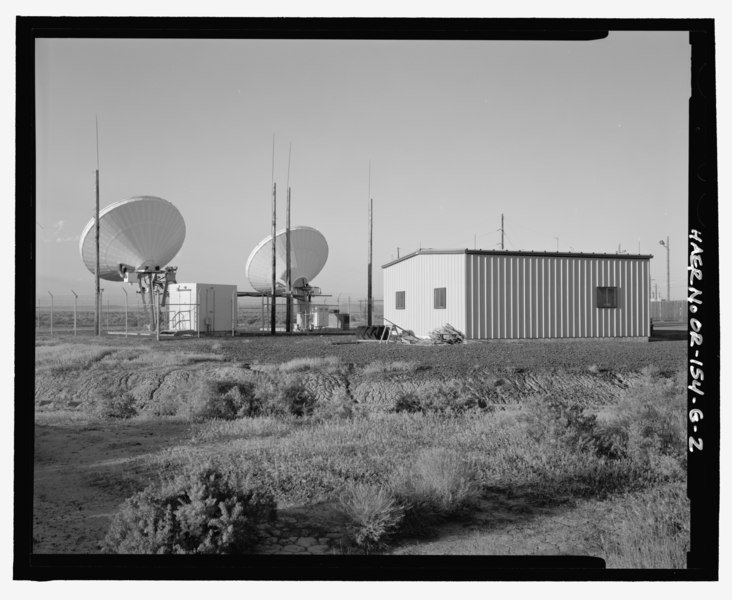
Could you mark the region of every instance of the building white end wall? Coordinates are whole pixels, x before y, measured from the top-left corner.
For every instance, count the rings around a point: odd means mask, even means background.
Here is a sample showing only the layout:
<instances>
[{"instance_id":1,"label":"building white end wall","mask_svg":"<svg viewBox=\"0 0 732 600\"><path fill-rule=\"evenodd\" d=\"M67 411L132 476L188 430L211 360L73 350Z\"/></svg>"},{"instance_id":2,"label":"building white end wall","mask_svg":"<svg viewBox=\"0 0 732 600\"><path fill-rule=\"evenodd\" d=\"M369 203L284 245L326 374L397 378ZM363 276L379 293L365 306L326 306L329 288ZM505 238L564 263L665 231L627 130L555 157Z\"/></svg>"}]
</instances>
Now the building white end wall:
<instances>
[{"instance_id":1,"label":"building white end wall","mask_svg":"<svg viewBox=\"0 0 732 600\"><path fill-rule=\"evenodd\" d=\"M427 337L430 332L448 323L460 331L465 332L465 313L466 255L462 253L442 253L438 254L419 254L401 262L397 262L383 269L384 285L384 317L386 326L392 323L404 329L413 331L418 337ZM434 294L435 288L445 288L445 309L436 309ZM404 309L396 309L396 292L404 292Z\"/></svg>"}]
</instances>

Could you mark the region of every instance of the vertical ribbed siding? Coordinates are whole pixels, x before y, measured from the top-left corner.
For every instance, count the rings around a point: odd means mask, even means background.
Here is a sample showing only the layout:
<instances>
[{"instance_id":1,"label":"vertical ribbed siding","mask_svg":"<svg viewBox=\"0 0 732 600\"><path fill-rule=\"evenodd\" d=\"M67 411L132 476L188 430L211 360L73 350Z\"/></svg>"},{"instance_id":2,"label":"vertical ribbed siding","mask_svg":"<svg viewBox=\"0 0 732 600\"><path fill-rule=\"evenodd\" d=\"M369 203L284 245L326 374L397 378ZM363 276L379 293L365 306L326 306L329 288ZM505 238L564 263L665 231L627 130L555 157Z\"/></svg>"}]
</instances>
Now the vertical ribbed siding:
<instances>
[{"instance_id":1,"label":"vertical ribbed siding","mask_svg":"<svg viewBox=\"0 0 732 600\"><path fill-rule=\"evenodd\" d=\"M466 306L465 321L469 326L466 332L471 339L512 339L602 337L633 337L649 335L649 265L646 259L600 258L468 254L466 268ZM597 290L599 286L617 287L617 308L597 308Z\"/></svg>"}]
</instances>

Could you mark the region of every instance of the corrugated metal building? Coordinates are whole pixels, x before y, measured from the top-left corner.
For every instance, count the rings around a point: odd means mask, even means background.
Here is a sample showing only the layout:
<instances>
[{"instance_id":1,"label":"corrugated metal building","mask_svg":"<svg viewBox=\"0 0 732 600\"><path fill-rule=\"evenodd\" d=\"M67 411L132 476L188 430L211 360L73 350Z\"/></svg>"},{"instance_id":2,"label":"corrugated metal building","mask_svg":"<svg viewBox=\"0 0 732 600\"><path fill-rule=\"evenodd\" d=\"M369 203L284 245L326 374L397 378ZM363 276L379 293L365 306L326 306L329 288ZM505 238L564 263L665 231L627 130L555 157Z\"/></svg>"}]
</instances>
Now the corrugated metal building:
<instances>
[{"instance_id":1,"label":"corrugated metal building","mask_svg":"<svg viewBox=\"0 0 732 600\"><path fill-rule=\"evenodd\" d=\"M384 315L385 319L420 336L427 336L429 332L448 323L465 333L468 339L615 338L648 338L650 334L650 255L507 251L421 249L384 265Z\"/></svg>"}]
</instances>

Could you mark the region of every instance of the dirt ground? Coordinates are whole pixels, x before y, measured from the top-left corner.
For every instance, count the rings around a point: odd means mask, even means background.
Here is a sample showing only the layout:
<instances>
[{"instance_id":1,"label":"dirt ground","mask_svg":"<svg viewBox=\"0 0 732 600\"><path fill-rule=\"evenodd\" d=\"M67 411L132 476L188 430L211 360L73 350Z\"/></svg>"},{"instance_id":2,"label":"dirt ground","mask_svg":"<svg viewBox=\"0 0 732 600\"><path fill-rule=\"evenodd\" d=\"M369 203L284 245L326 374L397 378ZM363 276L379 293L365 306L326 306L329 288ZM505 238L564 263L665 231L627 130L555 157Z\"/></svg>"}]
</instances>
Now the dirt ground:
<instances>
[{"instance_id":1,"label":"dirt ground","mask_svg":"<svg viewBox=\"0 0 732 600\"><path fill-rule=\"evenodd\" d=\"M185 443L192 436L191 425L183 421L125 421L102 426L76 425L72 422L54 426L43 422L52 419L42 418L36 428L34 523L34 553L84 554L100 552L100 544L121 501L141 489L158 475L144 469L142 459L165 448ZM501 492L487 492L469 516L438 526L431 539L399 541L389 553L396 555L426 554L445 555L574 555L599 556L601 550L598 528L604 514L602 502L583 502L578 504L538 505L536 500L519 494L508 496ZM324 553L335 553L344 542L342 521L333 507L321 506L315 515L304 509L291 509L280 513L278 528L283 538L291 534L297 536L316 529L320 537L330 535L334 543L322 549ZM261 551L279 553L265 545Z\"/></svg>"},{"instance_id":2,"label":"dirt ground","mask_svg":"<svg viewBox=\"0 0 732 600\"><path fill-rule=\"evenodd\" d=\"M187 422L170 420L140 421L122 421L103 426L87 425L79 426L73 422L52 425L48 415L35 426L34 527L34 553L99 553L99 546L122 499L143 488L154 474L145 471L141 459L147 454L154 453L169 445L186 440L190 435L190 426Z\"/></svg>"}]
</instances>

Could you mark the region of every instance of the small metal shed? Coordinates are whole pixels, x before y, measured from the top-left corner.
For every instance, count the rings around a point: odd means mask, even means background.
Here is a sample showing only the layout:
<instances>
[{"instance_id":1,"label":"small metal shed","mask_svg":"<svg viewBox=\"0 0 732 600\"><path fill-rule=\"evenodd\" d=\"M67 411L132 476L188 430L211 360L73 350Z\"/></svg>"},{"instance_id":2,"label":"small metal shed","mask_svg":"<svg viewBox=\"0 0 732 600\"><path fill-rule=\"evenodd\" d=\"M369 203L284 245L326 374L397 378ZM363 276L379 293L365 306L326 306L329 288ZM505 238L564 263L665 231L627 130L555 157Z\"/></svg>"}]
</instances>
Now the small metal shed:
<instances>
[{"instance_id":1,"label":"small metal shed","mask_svg":"<svg viewBox=\"0 0 732 600\"><path fill-rule=\"evenodd\" d=\"M203 333L230 332L236 328L237 290L237 285L194 283L176 283L168 287L168 328L172 331L191 331Z\"/></svg>"},{"instance_id":2,"label":"small metal shed","mask_svg":"<svg viewBox=\"0 0 732 600\"><path fill-rule=\"evenodd\" d=\"M447 250L421 249L384 265L384 318L422 337L448 323L465 333L467 339L612 338L648 339L650 333L650 255L479 250Z\"/></svg>"}]
</instances>

